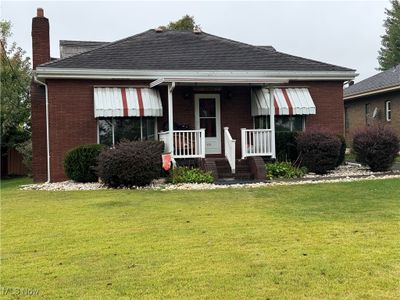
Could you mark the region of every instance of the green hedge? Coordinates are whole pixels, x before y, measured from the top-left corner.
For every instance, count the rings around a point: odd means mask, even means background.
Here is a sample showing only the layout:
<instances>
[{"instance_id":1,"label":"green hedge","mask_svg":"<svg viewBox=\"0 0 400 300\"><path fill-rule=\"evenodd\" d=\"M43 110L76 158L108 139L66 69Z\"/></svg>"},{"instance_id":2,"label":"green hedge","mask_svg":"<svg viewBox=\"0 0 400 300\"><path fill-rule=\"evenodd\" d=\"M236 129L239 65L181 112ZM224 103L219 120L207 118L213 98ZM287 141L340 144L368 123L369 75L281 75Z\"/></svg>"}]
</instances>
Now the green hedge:
<instances>
[{"instance_id":1,"label":"green hedge","mask_svg":"<svg viewBox=\"0 0 400 300\"><path fill-rule=\"evenodd\" d=\"M97 144L90 144L88 145L82 145L77 147L70 150L65 154L64 163L64 169L66 176L72 180L79 182L96 182L98 179L95 169L97 164L97 158L104 146Z\"/></svg>"}]
</instances>

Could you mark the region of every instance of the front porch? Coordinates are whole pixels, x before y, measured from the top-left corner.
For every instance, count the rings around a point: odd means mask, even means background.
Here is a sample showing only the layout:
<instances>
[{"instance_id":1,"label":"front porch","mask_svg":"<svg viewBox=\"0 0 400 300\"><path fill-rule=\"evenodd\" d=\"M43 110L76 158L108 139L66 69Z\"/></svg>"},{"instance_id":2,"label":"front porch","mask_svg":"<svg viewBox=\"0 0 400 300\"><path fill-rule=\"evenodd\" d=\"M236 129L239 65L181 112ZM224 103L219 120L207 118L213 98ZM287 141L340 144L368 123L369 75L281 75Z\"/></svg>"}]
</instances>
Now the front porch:
<instances>
[{"instance_id":1,"label":"front porch","mask_svg":"<svg viewBox=\"0 0 400 300\"><path fill-rule=\"evenodd\" d=\"M274 109L269 110L269 123L266 129L254 129L251 102L251 85L233 86L198 86L178 85L173 82L164 87L160 87L161 98L163 102L164 112L163 118L159 120L159 139L165 142L165 151L170 153L174 159L215 157L227 159L234 174L236 159L244 159L251 156L264 156L275 157L274 123ZM273 108L273 104L268 106Z\"/></svg>"},{"instance_id":2,"label":"front porch","mask_svg":"<svg viewBox=\"0 0 400 300\"><path fill-rule=\"evenodd\" d=\"M304 115L315 114L315 106L307 88L283 86L277 82L235 82L207 83L158 80L145 87L94 87L95 105L95 116L98 120L98 142L113 145L124 139L136 140L151 139L159 139L165 143L165 152L170 153L173 159L222 159L228 163L231 173L235 174L238 162L242 167L240 160L259 157L276 158L275 139L276 126L281 130L283 118L290 119L297 118L297 122L289 127L301 125L303 130L305 122Z\"/></svg>"}]
</instances>

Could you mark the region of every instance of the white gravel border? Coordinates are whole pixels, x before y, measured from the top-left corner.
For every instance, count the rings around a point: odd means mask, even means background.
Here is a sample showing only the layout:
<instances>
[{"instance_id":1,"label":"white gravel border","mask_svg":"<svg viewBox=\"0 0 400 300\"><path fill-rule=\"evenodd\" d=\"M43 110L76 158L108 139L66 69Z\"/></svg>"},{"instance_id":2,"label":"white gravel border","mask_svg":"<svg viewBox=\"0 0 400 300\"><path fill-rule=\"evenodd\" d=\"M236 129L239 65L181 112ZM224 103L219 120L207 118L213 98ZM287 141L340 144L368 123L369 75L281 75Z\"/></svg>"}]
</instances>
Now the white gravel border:
<instances>
[{"instance_id":1,"label":"white gravel border","mask_svg":"<svg viewBox=\"0 0 400 300\"><path fill-rule=\"evenodd\" d=\"M400 178L400 171L386 172L372 172L368 169L358 164L347 164L338 167L337 169L325 175L307 174L303 178L295 179L279 179L266 182L249 182L237 184L177 184L166 184L164 179L154 180L150 186L145 187L131 188L133 189L156 190L164 191L179 190L208 190L234 188L251 188L277 186L314 184L325 183L350 182L372 180ZM25 190L63 191L78 191L105 190L110 189L101 183L78 183L71 181L65 181L63 182L35 184L21 185L18 189Z\"/></svg>"}]
</instances>

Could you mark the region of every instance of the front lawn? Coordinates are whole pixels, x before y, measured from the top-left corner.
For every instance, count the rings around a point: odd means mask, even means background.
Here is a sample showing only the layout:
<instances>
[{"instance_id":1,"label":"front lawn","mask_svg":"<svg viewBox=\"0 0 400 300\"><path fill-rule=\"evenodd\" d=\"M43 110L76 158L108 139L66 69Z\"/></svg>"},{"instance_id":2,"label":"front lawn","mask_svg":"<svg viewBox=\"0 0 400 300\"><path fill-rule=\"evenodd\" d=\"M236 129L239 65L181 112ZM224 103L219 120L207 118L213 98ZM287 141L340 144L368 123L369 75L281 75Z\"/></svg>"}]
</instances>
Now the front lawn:
<instances>
[{"instance_id":1,"label":"front lawn","mask_svg":"<svg viewBox=\"0 0 400 300\"><path fill-rule=\"evenodd\" d=\"M237 189L206 191L146 191L120 190L65 192L19 191L16 184L27 183L26 179L2 181L1 200L1 293L4 298L15 298L9 292L22 288L38 290L40 299L79 298L92 299L272 299L396 299L400 294L400 179L382 180L350 183L271 187L256 189Z\"/></svg>"}]
</instances>

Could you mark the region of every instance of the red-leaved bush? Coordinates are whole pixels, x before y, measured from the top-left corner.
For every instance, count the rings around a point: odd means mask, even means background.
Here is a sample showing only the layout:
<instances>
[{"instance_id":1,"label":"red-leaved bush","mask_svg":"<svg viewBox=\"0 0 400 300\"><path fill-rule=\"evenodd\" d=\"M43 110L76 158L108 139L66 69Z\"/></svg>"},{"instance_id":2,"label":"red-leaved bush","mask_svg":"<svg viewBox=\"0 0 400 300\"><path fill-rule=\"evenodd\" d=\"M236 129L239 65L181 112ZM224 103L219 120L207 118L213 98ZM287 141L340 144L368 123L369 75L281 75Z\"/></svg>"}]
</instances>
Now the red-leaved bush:
<instances>
[{"instance_id":1,"label":"red-leaved bush","mask_svg":"<svg viewBox=\"0 0 400 300\"><path fill-rule=\"evenodd\" d=\"M386 171L392 166L399 151L399 138L390 127L376 126L374 127L368 127L358 131L354 134L353 139L352 151L356 156L356 161L364 165L368 165L373 172Z\"/></svg>"},{"instance_id":2,"label":"red-leaved bush","mask_svg":"<svg viewBox=\"0 0 400 300\"><path fill-rule=\"evenodd\" d=\"M337 135L320 131L306 131L298 134L296 138L298 152L301 166L305 166L308 170L317 174L326 174L328 171L336 168L340 154L341 142Z\"/></svg>"},{"instance_id":3,"label":"red-leaved bush","mask_svg":"<svg viewBox=\"0 0 400 300\"><path fill-rule=\"evenodd\" d=\"M104 149L99 155L97 160L98 164L96 170L99 177L105 184L111 187L123 187L144 186L150 184L152 180L157 178L160 176L162 161L161 156L163 151L164 145L162 142L156 141L122 141L113 148Z\"/></svg>"}]
</instances>

